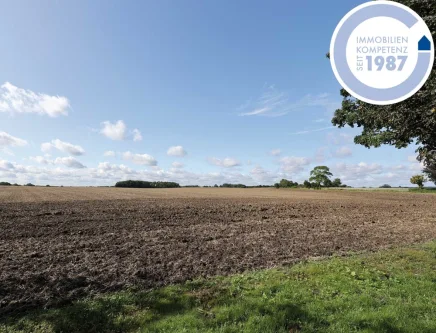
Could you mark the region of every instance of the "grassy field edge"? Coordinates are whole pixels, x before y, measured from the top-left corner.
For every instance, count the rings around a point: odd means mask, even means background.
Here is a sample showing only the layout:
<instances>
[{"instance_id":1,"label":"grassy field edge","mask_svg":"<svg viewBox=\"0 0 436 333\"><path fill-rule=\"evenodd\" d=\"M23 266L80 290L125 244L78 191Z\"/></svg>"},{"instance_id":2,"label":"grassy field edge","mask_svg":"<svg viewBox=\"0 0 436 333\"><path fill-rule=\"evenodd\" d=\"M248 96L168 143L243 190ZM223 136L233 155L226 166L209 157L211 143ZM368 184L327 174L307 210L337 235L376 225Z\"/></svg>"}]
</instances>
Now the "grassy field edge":
<instances>
[{"instance_id":1,"label":"grassy field edge","mask_svg":"<svg viewBox=\"0 0 436 333\"><path fill-rule=\"evenodd\" d=\"M62 308L37 311L0 321L0 332L251 332L436 332L436 322L433 317L436 312L436 241L425 244L370 253L307 262L284 268L258 271L225 277L215 277L193 281L149 291L130 290L82 300Z\"/></svg>"}]
</instances>

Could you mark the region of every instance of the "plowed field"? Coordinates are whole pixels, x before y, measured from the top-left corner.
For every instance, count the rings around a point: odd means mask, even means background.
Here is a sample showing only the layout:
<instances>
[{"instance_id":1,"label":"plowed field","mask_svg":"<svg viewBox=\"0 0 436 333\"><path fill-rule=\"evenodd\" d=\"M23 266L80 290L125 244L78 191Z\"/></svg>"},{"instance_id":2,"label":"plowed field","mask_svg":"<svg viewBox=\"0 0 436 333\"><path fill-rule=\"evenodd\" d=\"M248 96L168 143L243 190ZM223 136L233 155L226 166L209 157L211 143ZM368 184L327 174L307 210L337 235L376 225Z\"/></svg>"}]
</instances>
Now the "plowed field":
<instances>
[{"instance_id":1,"label":"plowed field","mask_svg":"<svg viewBox=\"0 0 436 333\"><path fill-rule=\"evenodd\" d=\"M436 195L384 192L318 191L258 189L141 189L89 188L11 188L1 187L0 192L0 315L30 308L57 305L85 296L132 286L148 288L205 276L222 275L256 269L290 264L303 259L353 251L371 250L426 241L436 238Z\"/></svg>"}]
</instances>

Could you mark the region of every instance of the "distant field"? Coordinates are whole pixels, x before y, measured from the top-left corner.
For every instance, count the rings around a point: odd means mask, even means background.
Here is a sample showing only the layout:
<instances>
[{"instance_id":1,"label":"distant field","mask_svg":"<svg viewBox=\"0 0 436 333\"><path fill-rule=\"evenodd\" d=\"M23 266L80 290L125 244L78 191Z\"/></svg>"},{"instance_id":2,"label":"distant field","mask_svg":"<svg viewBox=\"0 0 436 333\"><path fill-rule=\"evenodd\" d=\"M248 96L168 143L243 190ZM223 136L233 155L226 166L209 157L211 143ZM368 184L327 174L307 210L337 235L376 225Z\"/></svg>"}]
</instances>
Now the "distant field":
<instances>
[{"instance_id":1,"label":"distant field","mask_svg":"<svg viewBox=\"0 0 436 333\"><path fill-rule=\"evenodd\" d=\"M98 293L118 290L131 286L150 288L200 277L231 274L251 270L287 265L309 258L348 253L352 251L364 251L428 241L436 238L436 199L435 195L393 192L331 191L201 188L160 189L3 187L0 190L0 315L34 307L53 306Z\"/></svg>"},{"instance_id":2,"label":"distant field","mask_svg":"<svg viewBox=\"0 0 436 333\"><path fill-rule=\"evenodd\" d=\"M358 191L370 191L370 190L383 192L390 191L407 191L407 188L385 189L356 188L348 189L333 189L323 190L291 189L259 188L249 188L243 189L231 188L185 188L163 189L140 189L105 187L18 187L0 186L0 202L29 202L52 201L95 200L134 199L161 198L209 198L213 197L224 198L262 198L295 199L333 199L337 200L354 198L353 190Z\"/></svg>"},{"instance_id":3,"label":"distant field","mask_svg":"<svg viewBox=\"0 0 436 333\"><path fill-rule=\"evenodd\" d=\"M345 188L345 190L351 190L370 191L391 191L406 192L410 189L408 188L400 187L402 188L396 187L392 187L394 188Z\"/></svg>"},{"instance_id":4,"label":"distant field","mask_svg":"<svg viewBox=\"0 0 436 333\"><path fill-rule=\"evenodd\" d=\"M52 201L91 200L137 199L164 198L209 198L213 197L222 198L295 198L322 199L333 195L336 198L344 198L348 196L344 191L334 191L334 194L323 191L308 190L302 189L290 189L260 188L235 189L223 188L184 188L162 189L141 189L121 188L107 187L109 188L93 187L22 187L0 187L0 202L29 202Z\"/></svg>"}]
</instances>

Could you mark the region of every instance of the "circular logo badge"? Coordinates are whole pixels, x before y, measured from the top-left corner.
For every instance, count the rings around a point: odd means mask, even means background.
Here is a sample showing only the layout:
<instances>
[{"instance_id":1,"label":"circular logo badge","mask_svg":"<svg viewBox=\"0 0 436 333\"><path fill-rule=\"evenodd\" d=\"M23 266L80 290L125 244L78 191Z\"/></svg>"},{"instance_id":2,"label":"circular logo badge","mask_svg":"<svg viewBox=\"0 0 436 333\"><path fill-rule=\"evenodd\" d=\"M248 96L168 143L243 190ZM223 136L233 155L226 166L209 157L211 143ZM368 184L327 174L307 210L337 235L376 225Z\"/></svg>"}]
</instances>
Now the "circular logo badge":
<instances>
[{"instance_id":1,"label":"circular logo badge","mask_svg":"<svg viewBox=\"0 0 436 333\"><path fill-rule=\"evenodd\" d=\"M340 84L353 96L365 102L378 105L387 105L400 102L412 96L424 85L432 70L434 59L434 45L431 33L427 26L420 16L408 7L392 1L371 1L353 9L340 21L333 35L330 47L330 58L334 73Z\"/></svg>"}]
</instances>

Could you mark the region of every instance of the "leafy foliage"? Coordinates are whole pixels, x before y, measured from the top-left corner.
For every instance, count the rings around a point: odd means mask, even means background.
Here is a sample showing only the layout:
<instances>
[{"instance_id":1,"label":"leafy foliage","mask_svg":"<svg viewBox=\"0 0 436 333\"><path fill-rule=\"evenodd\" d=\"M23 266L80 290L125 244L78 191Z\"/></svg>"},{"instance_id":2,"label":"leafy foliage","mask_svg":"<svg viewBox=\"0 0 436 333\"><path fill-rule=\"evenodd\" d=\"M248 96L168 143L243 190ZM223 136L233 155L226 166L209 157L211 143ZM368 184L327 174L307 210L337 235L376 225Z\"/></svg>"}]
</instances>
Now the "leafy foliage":
<instances>
[{"instance_id":1,"label":"leafy foliage","mask_svg":"<svg viewBox=\"0 0 436 333\"><path fill-rule=\"evenodd\" d=\"M310 188L308 189L312 188L312 186L311 182L310 182L307 180L305 180L303 184L303 186L306 188Z\"/></svg>"},{"instance_id":2,"label":"leafy foliage","mask_svg":"<svg viewBox=\"0 0 436 333\"><path fill-rule=\"evenodd\" d=\"M428 179L436 184L436 162L434 159L432 162L428 163L427 164L423 170L423 172L427 175Z\"/></svg>"},{"instance_id":3,"label":"leafy foliage","mask_svg":"<svg viewBox=\"0 0 436 333\"><path fill-rule=\"evenodd\" d=\"M388 184L383 184L385 185L382 185L378 188L392 188L392 186Z\"/></svg>"},{"instance_id":4,"label":"leafy foliage","mask_svg":"<svg viewBox=\"0 0 436 333\"><path fill-rule=\"evenodd\" d=\"M412 176L410 180L411 183L419 186L419 187L421 190L424 186L425 181L426 183L426 179L424 175L414 175L416 176Z\"/></svg>"},{"instance_id":5,"label":"leafy foliage","mask_svg":"<svg viewBox=\"0 0 436 333\"><path fill-rule=\"evenodd\" d=\"M316 166L310 173L311 177L309 179L310 181L315 183L315 187L320 189L322 185L325 186L331 184L330 177L334 175L331 173L329 168L326 166Z\"/></svg>"},{"instance_id":6,"label":"leafy foliage","mask_svg":"<svg viewBox=\"0 0 436 333\"><path fill-rule=\"evenodd\" d=\"M220 187L229 188L246 188L247 186L243 184L233 184L225 183L220 186Z\"/></svg>"},{"instance_id":7,"label":"leafy foliage","mask_svg":"<svg viewBox=\"0 0 436 333\"><path fill-rule=\"evenodd\" d=\"M282 178L278 184L280 188L294 188L299 186L298 182L294 182L291 180L283 179Z\"/></svg>"},{"instance_id":8,"label":"leafy foliage","mask_svg":"<svg viewBox=\"0 0 436 333\"><path fill-rule=\"evenodd\" d=\"M362 128L362 133L354 138L355 143L363 145L368 148L373 147L378 147L385 144L394 146L398 148L404 148L414 142L418 145L418 160L424 162L424 171L436 184L436 61L429 79L419 92L410 98L398 104L383 106L372 105L354 98L344 88L340 92L343 98L342 107L336 111L332 121L333 125L340 127L349 126ZM396 0L413 9L424 19L432 33L433 40L436 40L436 0Z\"/></svg>"},{"instance_id":9,"label":"leafy foliage","mask_svg":"<svg viewBox=\"0 0 436 333\"><path fill-rule=\"evenodd\" d=\"M339 178L335 178L332 183L332 187L342 187L346 186L345 184L344 186Z\"/></svg>"},{"instance_id":10,"label":"leafy foliage","mask_svg":"<svg viewBox=\"0 0 436 333\"><path fill-rule=\"evenodd\" d=\"M0 182L0 186L11 186L11 183L7 182Z\"/></svg>"},{"instance_id":11,"label":"leafy foliage","mask_svg":"<svg viewBox=\"0 0 436 333\"><path fill-rule=\"evenodd\" d=\"M177 188L181 186L177 183L173 182L162 182L160 181L154 182L135 180L129 180L125 181L116 182L115 187L140 188Z\"/></svg>"}]
</instances>

